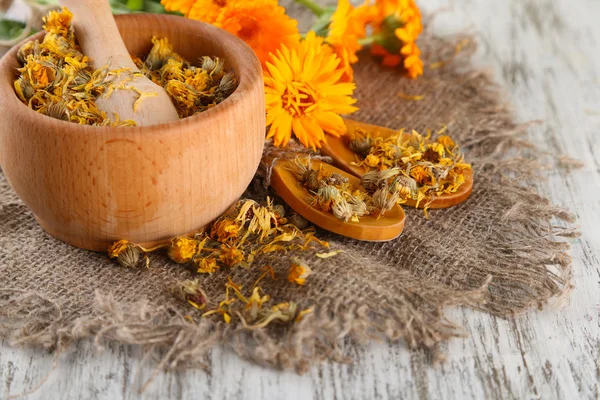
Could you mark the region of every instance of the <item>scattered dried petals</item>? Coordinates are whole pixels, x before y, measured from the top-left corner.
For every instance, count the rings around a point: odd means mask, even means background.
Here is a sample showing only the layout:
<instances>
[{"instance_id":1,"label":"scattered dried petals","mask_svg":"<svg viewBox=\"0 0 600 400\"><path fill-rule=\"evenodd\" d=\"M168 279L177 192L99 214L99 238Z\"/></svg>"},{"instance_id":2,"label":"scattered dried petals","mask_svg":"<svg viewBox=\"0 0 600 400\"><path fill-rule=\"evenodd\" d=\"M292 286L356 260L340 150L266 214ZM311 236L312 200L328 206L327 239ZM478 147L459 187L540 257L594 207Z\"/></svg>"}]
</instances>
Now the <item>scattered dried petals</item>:
<instances>
[{"instance_id":1,"label":"scattered dried petals","mask_svg":"<svg viewBox=\"0 0 600 400\"><path fill-rule=\"evenodd\" d=\"M342 250L337 250L326 253L316 253L316 257L318 257L324 259L330 258L338 255L339 254L345 252Z\"/></svg>"},{"instance_id":2,"label":"scattered dried petals","mask_svg":"<svg viewBox=\"0 0 600 400\"><path fill-rule=\"evenodd\" d=\"M302 286L306 284L306 279L313 273L310 267L304 263L298 260L294 260L292 264L288 275L288 279L291 283L295 283Z\"/></svg>"}]
</instances>

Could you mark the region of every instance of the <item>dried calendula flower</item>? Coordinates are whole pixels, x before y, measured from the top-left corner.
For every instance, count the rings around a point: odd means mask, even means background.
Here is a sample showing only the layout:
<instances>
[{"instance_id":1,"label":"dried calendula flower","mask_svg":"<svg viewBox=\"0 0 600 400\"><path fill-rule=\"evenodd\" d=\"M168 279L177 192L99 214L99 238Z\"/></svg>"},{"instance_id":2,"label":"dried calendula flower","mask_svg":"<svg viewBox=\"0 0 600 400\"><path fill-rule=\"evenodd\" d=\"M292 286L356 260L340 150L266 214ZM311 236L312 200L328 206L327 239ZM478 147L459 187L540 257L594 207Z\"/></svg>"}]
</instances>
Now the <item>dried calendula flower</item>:
<instances>
[{"instance_id":1,"label":"dried calendula flower","mask_svg":"<svg viewBox=\"0 0 600 400\"><path fill-rule=\"evenodd\" d=\"M295 321L297 314L297 304L294 302L282 302L270 308L264 307L260 310L259 318L254 325L248 325L246 321L242 320L244 326L248 329L258 329L263 328L274 322L287 323Z\"/></svg>"},{"instance_id":2,"label":"dried calendula flower","mask_svg":"<svg viewBox=\"0 0 600 400\"><path fill-rule=\"evenodd\" d=\"M428 130L426 137L413 130L410 135L402 131L385 139L380 137L374 139L368 155L364 156L363 160L355 164L368 167L369 171L362 176L361 185L374 197L376 206L389 206L391 199L390 194L378 190L386 189L391 193L398 192L398 204L404 203L410 199L415 200L417 206L428 196L439 196L443 194L456 192L465 181L464 172L472 167L464 161L464 157L455 142L448 135L441 135L448 129L444 127L438 131L438 140L431 141L432 133Z\"/></svg>"},{"instance_id":3,"label":"dried calendula flower","mask_svg":"<svg viewBox=\"0 0 600 400\"><path fill-rule=\"evenodd\" d=\"M194 239L182 236L172 239L170 245L168 249L168 255L170 259L178 263L183 264L191 262L196 253L198 249L198 241Z\"/></svg>"},{"instance_id":4,"label":"dried calendula flower","mask_svg":"<svg viewBox=\"0 0 600 400\"><path fill-rule=\"evenodd\" d=\"M202 289L198 279L195 280L187 280L179 283L177 287L177 293L181 299L189 303L193 307L199 310L203 310L208 303L207 293Z\"/></svg>"},{"instance_id":5,"label":"dried calendula flower","mask_svg":"<svg viewBox=\"0 0 600 400\"><path fill-rule=\"evenodd\" d=\"M340 197L335 199L333 203L332 210L333 215L337 218L343 221L348 221L352 219L354 222L358 222L358 217L354 214L352 206L348 202L344 197Z\"/></svg>"},{"instance_id":6,"label":"dried calendula flower","mask_svg":"<svg viewBox=\"0 0 600 400\"><path fill-rule=\"evenodd\" d=\"M362 179L361 183L366 190L351 187L349 178L339 173L329 173L326 168L321 167L317 170L311 170L312 166L309 160L297 158L292 166L294 172L299 181L303 183L314 206L325 212L330 212L337 218L346 222L359 222L360 218L378 211L380 216L388 209L380 210L372 205L389 205L386 203L373 201L369 193L373 193L381 187L389 187L389 181L400 173L400 168L391 168L380 171L376 170L367 172ZM310 181L314 179L314 184Z\"/></svg>"},{"instance_id":7,"label":"dried calendula flower","mask_svg":"<svg viewBox=\"0 0 600 400\"><path fill-rule=\"evenodd\" d=\"M138 246L126 240L120 240L113 243L108 249L108 254L110 258L116 258L119 264L125 267L135 267L138 263L141 256L141 252Z\"/></svg>"},{"instance_id":8,"label":"dried calendula flower","mask_svg":"<svg viewBox=\"0 0 600 400\"><path fill-rule=\"evenodd\" d=\"M211 237L216 240L222 243L231 240L237 239L242 228L238 221L227 216L225 216L220 218L212 224L211 229Z\"/></svg>"},{"instance_id":9,"label":"dried calendula flower","mask_svg":"<svg viewBox=\"0 0 600 400\"><path fill-rule=\"evenodd\" d=\"M329 211L337 200L341 199L342 197L339 190L336 186L330 185L325 185L318 190L317 195L317 202L320 208L324 211Z\"/></svg>"},{"instance_id":10,"label":"dried calendula flower","mask_svg":"<svg viewBox=\"0 0 600 400\"><path fill-rule=\"evenodd\" d=\"M387 188L381 188L376 191L373 195L373 203L375 208L379 210L379 216L381 216L386 212L392 209L398 202L399 198L399 192L390 193Z\"/></svg>"},{"instance_id":11,"label":"dried calendula flower","mask_svg":"<svg viewBox=\"0 0 600 400\"><path fill-rule=\"evenodd\" d=\"M244 259L244 252L234 245L228 244L223 244L221 247L221 251L219 256L219 260L225 265L231 268L239 266L245 266Z\"/></svg>"},{"instance_id":12,"label":"dried calendula flower","mask_svg":"<svg viewBox=\"0 0 600 400\"><path fill-rule=\"evenodd\" d=\"M288 322L294 320L297 314L297 304L294 302L286 302L280 303L271 308L272 313L265 318L265 321L271 321L278 320L282 322Z\"/></svg>"},{"instance_id":13,"label":"dried calendula flower","mask_svg":"<svg viewBox=\"0 0 600 400\"><path fill-rule=\"evenodd\" d=\"M205 258L198 258L194 260L194 262L197 268L197 273L206 273L211 274L218 270L219 266L217 263L217 259L212 257L207 257Z\"/></svg>"},{"instance_id":14,"label":"dried calendula flower","mask_svg":"<svg viewBox=\"0 0 600 400\"><path fill-rule=\"evenodd\" d=\"M121 121L118 115L108 115L97 108L96 102L101 96L108 97L116 90L131 90L137 92L138 97L133 106L134 110L147 98L157 96L156 92L141 92L127 83L142 74L164 88L171 98L181 119L206 110L225 100L238 87L234 73L223 70L224 61L218 58L204 57L200 67L193 66L174 51L172 45L164 38L152 38L153 46L145 60L131 56L141 72L134 72L126 68L112 69L109 64L95 70L90 67L90 60L82 54L71 25L72 15L65 7L60 11L51 11L44 19L45 36L42 42L34 41L24 44L18 51L17 57L23 66L19 70L20 75L14 83L16 93L21 101L34 110L54 118L81 124L103 126L134 126L135 122L131 120Z\"/></svg>"},{"instance_id":15,"label":"dried calendula flower","mask_svg":"<svg viewBox=\"0 0 600 400\"><path fill-rule=\"evenodd\" d=\"M301 230L308 228L309 224L308 220L307 220L299 214L295 212L291 212L287 219L289 223L292 224Z\"/></svg>"},{"instance_id":16,"label":"dried calendula flower","mask_svg":"<svg viewBox=\"0 0 600 400\"><path fill-rule=\"evenodd\" d=\"M313 273L310 267L304 263L296 259L292 264L288 276L288 281L295 283L299 285L305 285L307 278Z\"/></svg>"},{"instance_id":17,"label":"dried calendula flower","mask_svg":"<svg viewBox=\"0 0 600 400\"><path fill-rule=\"evenodd\" d=\"M367 133L367 132L360 128L357 128L354 133L351 137L349 141L349 146L351 150L363 157L365 157L368 155L373 144L373 140Z\"/></svg>"}]
</instances>

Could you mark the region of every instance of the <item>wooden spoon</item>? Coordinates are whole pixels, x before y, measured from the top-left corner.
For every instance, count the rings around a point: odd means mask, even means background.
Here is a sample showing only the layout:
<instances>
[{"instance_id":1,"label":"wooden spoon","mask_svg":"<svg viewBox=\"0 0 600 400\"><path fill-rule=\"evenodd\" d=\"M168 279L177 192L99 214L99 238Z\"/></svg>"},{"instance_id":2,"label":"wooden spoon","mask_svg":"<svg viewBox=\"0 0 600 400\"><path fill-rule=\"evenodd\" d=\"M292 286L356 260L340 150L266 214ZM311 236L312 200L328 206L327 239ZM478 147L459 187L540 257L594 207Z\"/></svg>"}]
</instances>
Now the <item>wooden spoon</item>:
<instances>
[{"instance_id":1,"label":"wooden spoon","mask_svg":"<svg viewBox=\"0 0 600 400\"><path fill-rule=\"evenodd\" d=\"M331 213L322 211L310 203L312 199L307 190L298 180L293 172L293 161L280 161L274 166L271 181L271 185L280 197L293 209L299 214L316 225L326 230L355 239L367 241L387 241L396 238L402 233L405 220L405 213L398 204L379 218L369 215L361 216L359 222L346 222L338 219ZM313 168L322 168L328 172L342 175L348 178L352 187L364 192L359 179L331 165L312 159Z\"/></svg>"},{"instance_id":2,"label":"wooden spoon","mask_svg":"<svg viewBox=\"0 0 600 400\"><path fill-rule=\"evenodd\" d=\"M129 54L125 45L120 35L112 14L108 0L60 0L61 4L69 9L73 14L73 27L84 54L89 57L91 66L96 69L109 65L111 70L126 68L130 70L132 74L123 74L112 83L117 86L125 79L130 79L134 73L139 71ZM112 118L117 113L120 120L134 120L139 125L150 125L174 121L179 119L177 112L170 98L164 89L141 74L137 74L132 81L124 82L126 86L134 87L141 93L147 93L134 110L134 104L141 95L132 89L116 90L107 98L102 96L95 103Z\"/></svg>"},{"instance_id":3,"label":"wooden spoon","mask_svg":"<svg viewBox=\"0 0 600 400\"><path fill-rule=\"evenodd\" d=\"M322 153L332 158L341 169L358 177L362 177L365 173L369 171L368 167L353 165L353 163L359 161L359 156L351 150L348 144L348 135L337 138L329 135L326 142L321 149ZM426 204L431 208L435 209L452 207L466 200L471 194L473 187L473 176L471 170L464 170L465 181L458 189L455 193L444 194L440 196L431 195L427 197L419 203L419 208L424 208ZM347 119L343 119L346 125L347 132L353 132L358 128L362 129L373 137L378 137L387 138L399 132L391 129ZM404 205L414 207L416 206L416 201L412 200L408 200ZM404 134L409 138L410 134Z\"/></svg>"}]
</instances>

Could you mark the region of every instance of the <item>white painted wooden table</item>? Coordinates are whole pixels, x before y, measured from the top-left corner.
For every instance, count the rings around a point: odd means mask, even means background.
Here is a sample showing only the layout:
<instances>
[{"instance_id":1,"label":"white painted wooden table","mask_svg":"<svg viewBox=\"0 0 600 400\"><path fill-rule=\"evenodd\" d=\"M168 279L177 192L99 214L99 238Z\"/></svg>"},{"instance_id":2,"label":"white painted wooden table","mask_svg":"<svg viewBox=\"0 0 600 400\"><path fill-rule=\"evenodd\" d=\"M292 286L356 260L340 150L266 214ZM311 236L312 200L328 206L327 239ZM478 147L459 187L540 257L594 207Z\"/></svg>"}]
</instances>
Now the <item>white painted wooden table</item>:
<instances>
[{"instance_id":1,"label":"white painted wooden table","mask_svg":"<svg viewBox=\"0 0 600 400\"><path fill-rule=\"evenodd\" d=\"M559 151L580 159L586 166L567 175L560 171L550 172L550 180L539 186L559 205L570 209L577 214L583 235L573 248L575 290L564 309L534 312L513 320L504 320L470 310L453 310L450 317L465 326L471 338L452 341L446 348L449 362L437 368L431 367L420 353L411 353L401 344L376 344L354 351L354 365L323 364L303 376L264 369L243 361L228 351L217 349L212 353L210 374L200 371L159 375L141 397L151 399L201 399L206 398L259 399L284 398L288 400L314 398L369 399L373 398L490 399L598 399L600 395L600 23L600 0L456 0L450 4L454 10L438 17L436 27L440 33L455 31L466 27L478 32L481 49L476 59L478 65L491 67L511 95L521 121L541 119L547 123L531 130L531 138L546 150ZM89 343L83 343L64 356L43 387L28 398L35 399L127 399L140 397L136 388L151 372L150 368L139 368L139 353L130 347L115 346L98 355ZM52 370L53 356L42 352L12 348L3 342L0 346L0 399L31 389ZM420 1L427 11L449 5L446 0Z\"/></svg>"}]
</instances>

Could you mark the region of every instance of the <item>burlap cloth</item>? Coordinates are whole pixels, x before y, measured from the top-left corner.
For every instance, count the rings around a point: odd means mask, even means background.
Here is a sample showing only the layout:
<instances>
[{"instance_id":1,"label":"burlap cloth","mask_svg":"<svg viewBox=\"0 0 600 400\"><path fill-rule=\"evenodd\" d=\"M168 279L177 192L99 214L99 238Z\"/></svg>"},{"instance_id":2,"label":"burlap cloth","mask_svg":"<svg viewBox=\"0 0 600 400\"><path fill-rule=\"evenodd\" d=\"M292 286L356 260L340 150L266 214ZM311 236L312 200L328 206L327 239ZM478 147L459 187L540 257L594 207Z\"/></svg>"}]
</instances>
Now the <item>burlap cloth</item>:
<instances>
[{"instance_id":1,"label":"burlap cloth","mask_svg":"<svg viewBox=\"0 0 600 400\"><path fill-rule=\"evenodd\" d=\"M469 36L441 39L425 34L421 42L427 62L445 60L445 67L427 71L424 77L412 82L395 71L383 68L366 54L356 68L357 96L361 110L353 118L394 128L436 129L445 123L451 136L460 141L475 169L475 185L471 198L462 205L446 210L432 210L428 221L421 210L406 209L406 229L400 238L387 243L360 242L319 231L318 236L344 252L330 259L319 259L312 253L273 254L257 259L252 270L237 269L200 277L213 309L222 298L227 274L236 282L250 288L257 276L257 269L266 264L272 265L280 278L274 282L266 278L261 285L275 302L293 300L302 308L315 307L300 323L249 331L235 322L227 326L219 316L201 319L200 313L175 298L170 291L176 281L194 277L192 273L160 256L152 256L151 268L126 269L110 261L107 256L73 248L46 235L0 173L0 336L16 345L39 346L59 350L78 340L93 338L99 346L109 342L142 345L161 367L202 366L203 359L214 345L222 343L245 358L264 365L301 371L324 359L345 360L342 344L365 342L372 339L403 340L411 347L436 350L441 342L464 334L459 327L444 317L448 306L467 306L507 318L545 305L549 300L563 296L571 287L571 270L567 243L561 238L575 233L559 226L559 220L570 220L569 214L553 206L528 183L539 178L538 155L525 140L527 127L516 123L488 75L470 69L471 45L456 54L456 46ZM310 264L314 272L305 287L296 286L286 281L290 260L294 255ZM422 101L409 101L396 96L400 93L425 96ZM249 193L257 195L263 178L259 176ZM193 316L197 323L185 321L185 314Z\"/></svg>"}]
</instances>

